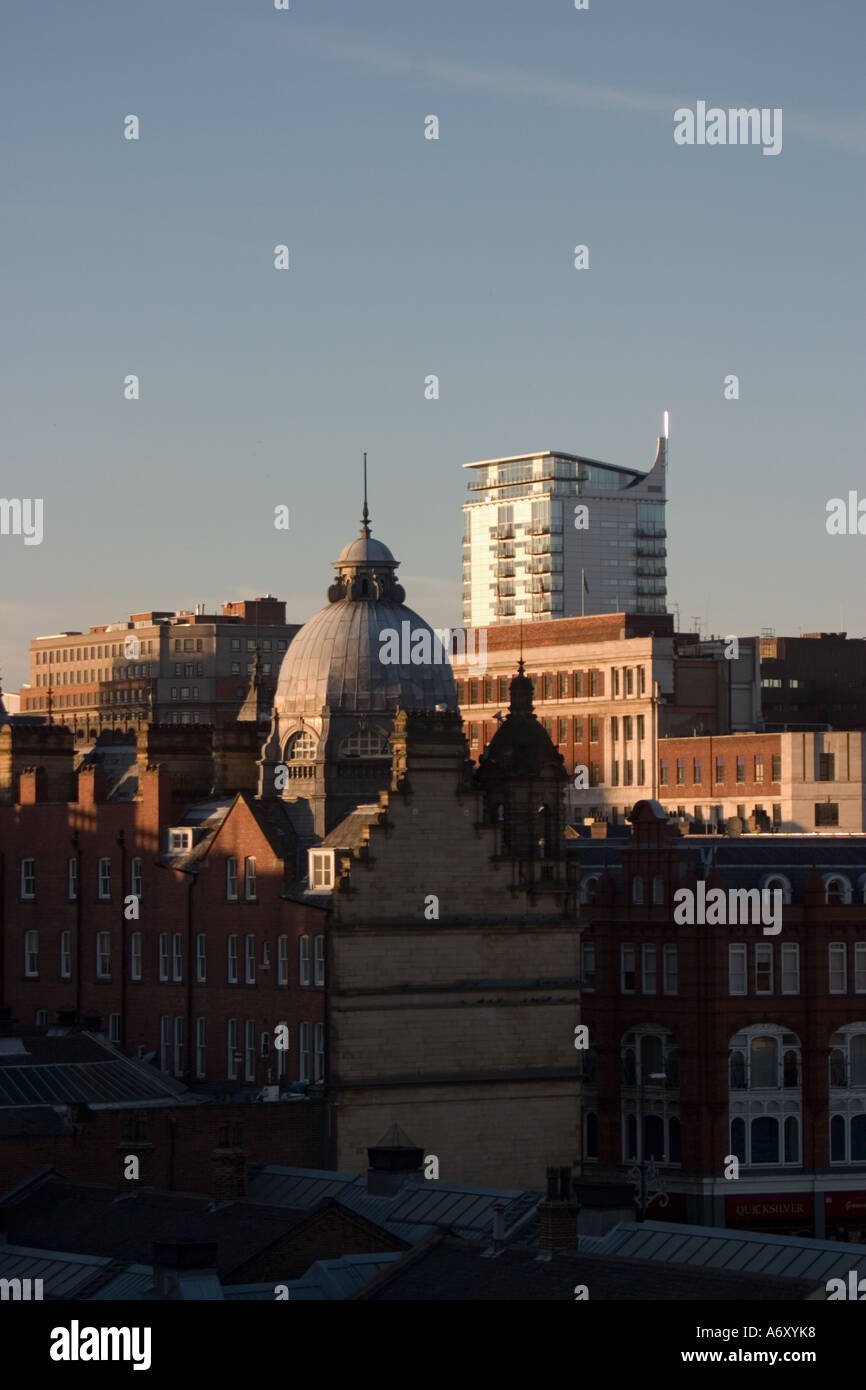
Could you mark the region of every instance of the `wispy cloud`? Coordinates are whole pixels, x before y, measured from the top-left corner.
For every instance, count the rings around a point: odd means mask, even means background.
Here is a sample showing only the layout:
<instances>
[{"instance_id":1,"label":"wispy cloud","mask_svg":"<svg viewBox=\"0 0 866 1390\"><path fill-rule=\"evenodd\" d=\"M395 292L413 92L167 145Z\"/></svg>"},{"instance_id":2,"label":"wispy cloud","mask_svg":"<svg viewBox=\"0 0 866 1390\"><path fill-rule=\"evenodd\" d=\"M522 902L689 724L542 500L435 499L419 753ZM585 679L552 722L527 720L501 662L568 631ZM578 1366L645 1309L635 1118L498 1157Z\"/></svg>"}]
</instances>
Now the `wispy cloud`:
<instances>
[{"instance_id":1,"label":"wispy cloud","mask_svg":"<svg viewBox=\"0 0 866 1390\"><path fill-rule=\"evenodd\" d=\"M725 107L754 105L739 94L685 93L671 96L559 78L524 68L500 65L486 66L448 58L421 56L365 42L351 42L297 35L297 44L313 55L345 63L365 71L420 79L478 93L532 100L563 108L659 115L671 120L677 107L693 105L698 98ZM866 154L866 121L863 116L829 119L784 107L784 131Z\"/></svg>"}]
</instances>

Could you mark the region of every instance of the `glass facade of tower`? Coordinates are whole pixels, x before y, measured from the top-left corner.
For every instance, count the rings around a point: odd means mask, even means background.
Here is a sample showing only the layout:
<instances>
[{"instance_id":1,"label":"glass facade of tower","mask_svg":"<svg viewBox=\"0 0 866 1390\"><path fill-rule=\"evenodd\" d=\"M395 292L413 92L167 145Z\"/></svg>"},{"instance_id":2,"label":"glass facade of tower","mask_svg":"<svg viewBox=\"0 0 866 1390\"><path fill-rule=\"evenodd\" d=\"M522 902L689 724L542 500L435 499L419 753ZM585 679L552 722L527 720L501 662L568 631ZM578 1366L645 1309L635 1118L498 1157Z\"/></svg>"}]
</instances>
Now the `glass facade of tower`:
<instances>
[{"instance_id":1,"label":"glass facade of tower","mask_svg":"<svg viewBox=\"0 0 866 1390\"><path fill-rule=\"evenodd\" d=\"M666 609L665 446L661 439L654 465L647 474L557 452L471 464L470 499L464 506L463 551L463 623L468 625L614 612L663 613Z\"/></svg>"}]
</instances>

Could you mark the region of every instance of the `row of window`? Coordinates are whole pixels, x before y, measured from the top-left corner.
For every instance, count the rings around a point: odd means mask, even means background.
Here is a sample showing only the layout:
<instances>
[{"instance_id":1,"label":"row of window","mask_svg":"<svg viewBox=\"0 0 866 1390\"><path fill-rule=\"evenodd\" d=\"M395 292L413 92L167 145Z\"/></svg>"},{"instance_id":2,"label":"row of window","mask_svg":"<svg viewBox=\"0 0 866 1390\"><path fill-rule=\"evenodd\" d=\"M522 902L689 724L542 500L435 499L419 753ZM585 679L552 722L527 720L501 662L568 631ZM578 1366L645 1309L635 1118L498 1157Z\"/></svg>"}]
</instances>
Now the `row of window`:
<instances>
[{"instance_id":1,"label":"row of window","mask_svg":"<svg viewBox=\"0 0 866 1390\"><path fill-rule=\"evenodd\" d=\"M158 674L155 664L152 672L150 662L112 668L86 668L79 670L40 674L36 675L35 686L40 687L71 685L92 685L114 681L138 679Z\"/></svg>"},{"instance_id":2,"label":"row of window","mask_svg":"<svg viewBox=\"0 0 866 1390\"><path fill-rule=\"evenodd\" d=\"M793 942L780 946L780 969L778 978L774 972L774 949L772 943L759 943L754 946L753 992L757 994L796 994L800 992L799 946ZM828 943L828 994L845 994L849 993L848 943ZM748 966L748 948L743 943L729 945L729 994L742 995L749 993ZM855 993L866 993L866 942L855 942L853 946L853 984Z\"/></svg>"},{"instance_id":3,"label":"row of window","mask_svg":"<svg viewBox=\"0 0 866 1390\"><path fill-rule=\"evenodd\" d=\"M300 937L298 943L298 982L301 987L325 986L324 935L311 938L307 936ZM158 977L161 982L184 982L184 933L160 933L158 937ZM258 960L255 934L247 934L244 938L243 975L245 984L255 984L257 969L268 971L271 967L268 943L263 944L261 960ZM96 933L96 979L111 979L111 933L104 931ZM27 978L39 978L39 932L34 929L24 933L24 973ZM135 982L143 979L143 933L137 930L129 935L129 978ZM282 986L289 985L289 937L281 934L277 939L276 984ZM72 931L64 930L59 935L59 975L62 980L72 977ZM233 934L227 937L227 984L240 983L239 935ZM199 932L195 939L195 982L207 982L207 935Z\"/></svg>"},{"instance_id":4,"label":"row of window","mask_svg":"<svg viewBox=\"0 0 866 1390\"><path fill-rule=\"evenodd\" d=\"M764 781L765 760L763 754L755 754L752 760L752 781L759 783ZM691 782L696 785L701 785L703 778L703 757L698 756L691 758ZM726 760L724 756L718 756L714 758L715 783L724 783L726 779ZM684 785L686 781L687 759L679 756L675 761L676 785ZM771 759L771 782L780 782L782 775L782 760L781 755L772 754ZM746 769L747 759L745 755L737 755L735 759L736 775L736 782L743 784L746 780ZM669 759L661 757L659 765L659 779L662 786L669 784Z\"/></svg>"},{"instance_id":5,"label":"row of window","mask_svg":"<svg viewBox=\"0 0 866 1390\"><path fill-rule=\"evenodd\" d=\"M657 994L661 983L661 993L675 996L678 992L678 949L676 944L666 942L660 949L655 943L644 943L639 946L625 942L620 949L620 987L622 993L637 993L638 965L640 960L641 994ZM596 950L594 942L585 939L581 946L581 968L582 988L588 992L596 989ZM661 965L661 981L658 974Z\"/></svg>"},{"instance_id":6,"label":"row of window","mask_svg":"<svg viewBox=\"0 0 866 1390\"><path fill-rule=\"evenodd\" d=\"M58 664L73 661L101 660L113 657L127 655L126 646L127 641L137 642L136 638L132 637L121 643L107 644L95 646L44 650L36 650L35 657L35 665ZM138 642L137 651L149 654L153 652L153 638Z\"/></svg>"},{"instance_id":7,"label":"row of window","mask_svg":"<svg viewBox=\"0 0 866 1390\"><path fill-rule=\"evenodd\" d=\"M270 1035L266 1032L257 1033L256 1020L245 1020L243 1032L243 1049L239 1045L239 1020L231 1019L227 1021L226 1042L226 1078L231 1081L237 1080L241 1067L244 1081L256 1083L258 1065L270 1066L272 1050L275 1054L277 1080L284 1079L287 1073L287 1060L291 1047L291 1033L285 1024L289 1046L285 1049L271 1048ZM298 1081L318 1084L325 1079L325 1036L323 1023L301 1022L298 1029ZM181 1078L185 1071L184 1017L160 1016L160 1069ZM194 1074L197 1079L205 1079L207 1072L207 1045L206 1018L199 1017L194 1020ZM265 1079L260 1071L258 1079Z\"/></svg>"},{"instance_id":8,"label":"row of window","mask_svg":"<svg viewBox=\"0 0 866 1390\"><path fill-rule=\"evenodd\" d=\"M19 893L22 900L33 901L36 895L35 857L21 859L19 873ZM111 857L105 855L97 860L96 873L97 899L104 901L111 900ZM249 856L244 859L244 897L246 901L255 901L257 897L256 857ZM226 859L226 900L237 901L239 894L237 857L231 856ZM187 828L168 831L168 848L170 852L180 852L192 847L191 831ZM142 859L137 856L130 859L129 876L129 892L140 899L142 895ZM70 901L78 900L78 856L69 856L67 863L67 896Z\"/></svg>"},{"instance_id":9,"label":"row of window","mask_svg":"<svg viewBox=\"0 0 866 1390\"><path fill-rule=\"evenodd\" d=\"M854 890L850 881L844 875L831 873L823 875L824 900L827 905L850 905L854 899ZM736 890L741 893L757 895L761 890L782 893L782 904L789 905L792 901L792 890L790 881L783 874L770 874L763 877L759 889ZM599 877L596 873L582 878L580 889L581 903L592 904L596 902ZM633 905L643 905L645 901L646 882L642 875L633 875L630 882L630 900ZM663 875L654 875L650 881L652 905L663 905L666 900L665 881ZM866 873L858 879L857 888L866 902Z\"/></svg>"},{"instance_id":10,"label":"row of window","mask_svg":"<svg viewBox=\"0 0 866 1390\"><path fill-rule=\"evenodd\" d=\"M801 1162L801 1129L799 1116L756 1115L750 1118L737 1116L730 1121L730 1152L746 1167L781 1165L798 1166ZM658 1115L645 1115L642 1148L638 1148L638 1129L636 1115L628 1114L623 1117L623 1162L634 1162L643 1158L670 1165L680 1164L680 1122L677 1116L667 1118L667 1144L665 1144L665 1117ZM830 1119L830 1160L832 1164L852 1164L866 1162L866 1114L860 1113L853 1115L833 1114ZM584 1157L588 1160L598 1160L598 1115L593 1109L584 1114Z\"/></svg>"}]
</instances>

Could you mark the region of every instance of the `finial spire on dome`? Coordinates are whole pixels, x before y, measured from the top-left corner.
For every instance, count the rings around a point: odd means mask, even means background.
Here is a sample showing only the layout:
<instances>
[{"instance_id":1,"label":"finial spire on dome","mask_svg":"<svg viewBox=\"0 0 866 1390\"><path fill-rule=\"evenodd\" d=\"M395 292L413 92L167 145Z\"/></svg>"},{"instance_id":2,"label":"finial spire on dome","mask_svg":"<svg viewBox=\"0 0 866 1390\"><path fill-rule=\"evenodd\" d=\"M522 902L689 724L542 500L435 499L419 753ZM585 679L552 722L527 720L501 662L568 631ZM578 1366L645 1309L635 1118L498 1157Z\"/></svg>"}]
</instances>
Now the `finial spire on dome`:
<instances>
[{"instance_id":1,"label":"finial spire on dome","mask_svg":"<svg viewBox=\"0 0 866 1390\"><path fill-rule=\"evenodd\" d=\"M361 526L361 536L366 539L369 539L371 535L367 498L367 454L365 450L363 457L364 496Z\"/></svg>"}]
</instances>

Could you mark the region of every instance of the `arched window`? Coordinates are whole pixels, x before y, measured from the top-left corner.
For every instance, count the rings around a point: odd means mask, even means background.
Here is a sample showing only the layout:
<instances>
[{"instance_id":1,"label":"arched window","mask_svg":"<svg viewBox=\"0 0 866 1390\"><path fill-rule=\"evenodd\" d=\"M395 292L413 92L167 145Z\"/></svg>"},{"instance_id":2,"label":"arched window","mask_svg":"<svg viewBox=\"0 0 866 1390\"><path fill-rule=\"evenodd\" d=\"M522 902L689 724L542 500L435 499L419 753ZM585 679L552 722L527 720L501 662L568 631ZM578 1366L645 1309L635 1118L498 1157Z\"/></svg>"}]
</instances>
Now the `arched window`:
<instances>
[{"instance_id":1,"label":"arched window","mask_svg":"<svg viewBox=\"0 0 866 1390\"><path fill-rule=\"evenodd\" d=\"M847 904L851 902L851 883L843 875L826 875L824 879L825 893L825 903L830 904Z\"/></svg>"},{"instance_id":2,"label":"arched window","mask_svg":"<svg viewBox=\"0 0 866 1390\"><path fill-rule=\"evenodd\" d=\"M639 905L643 904L644 900L644 881L642 876L637 875L632 878L631 889L631 898L632 904Z\"/></svg>"},{"instance_id":3,"label":"arched window","mask_svg":"<svg viewBox=\"0 0 866 1390\"><path fill-rule=\"evenodd\" d=\"M674 1035L662 1026L642 1023L621 1036L621 1101L623 1161L650 1157L665 1163L679 1163L679 1130L680 1114L678 1054Z\"/></svg>"},{"instance_id":4,"label":"arched window","mask_svg":"<svg viewBox=\"0 0 866 1390\"><path fill-rule=\"evenodd\" d=\"M652 900L653 904L663 904L665 900L665 885L663 875L654 875L652 881Z\"/></svg>"},{"instance_id":5,"label":"arched window","mask_svg":"<svg viewBox=\"0 0 866 1390\"><path fill-rule=\"evenodd\" d=\"M293 736L287 745L285 761L309 761L315 759L317 748L317 741L311 733L304 731Z\"/></svg>"},{"instance_id":6,"label":"arched window","mask_svg":"<svg viewBox=\"0 0 866 1390\"><path fill-rule=\"evenodd\" d=\"M751 1166L781 1164L799 1166L801 1162L802 1099L801 1084L801 1047L799 1038L779 1025L755 1024L732 1037L729 1044L729 1107L731 1152L743 1163Z\"/></svg>"},{"instance_id":7,"label":"arched window","mask_svg":"<svg viewBox=\"0 0 866 1390\"><path fill-rule=\"evenodd\" d=\"M597 876L592 875L584 878L581 884L581 899L584 904L594 904L596 901L596 895L599 880Z\"/></svg>"},{"instance_id":8,"label":"arched window","mask_svg":"<svg viewBox=\"0 0 866 1390\"><path fill-rule=\"evenodd\" d=\"M782 891L782 902L787 905L791 903L791 885L789 880L784 875L778 874L765 875L761 882L761 888L768 891Z\"/></svg>"},{"instance_id":9,"label":"arched window","mask_svg":"<svg viewBox=\"0 0 866 1390\"><path fill-rule=\"evenodd\" d=\"M388 734L379 727L355 730L344 739L340 746L339 756L343 758L385 756L389 754Z\"/></svg>"}]
</instances>

